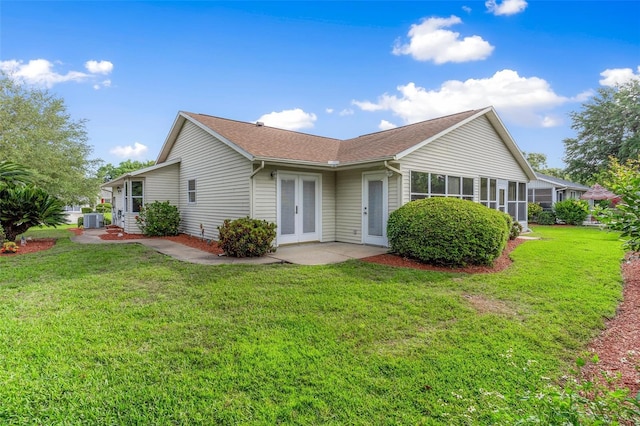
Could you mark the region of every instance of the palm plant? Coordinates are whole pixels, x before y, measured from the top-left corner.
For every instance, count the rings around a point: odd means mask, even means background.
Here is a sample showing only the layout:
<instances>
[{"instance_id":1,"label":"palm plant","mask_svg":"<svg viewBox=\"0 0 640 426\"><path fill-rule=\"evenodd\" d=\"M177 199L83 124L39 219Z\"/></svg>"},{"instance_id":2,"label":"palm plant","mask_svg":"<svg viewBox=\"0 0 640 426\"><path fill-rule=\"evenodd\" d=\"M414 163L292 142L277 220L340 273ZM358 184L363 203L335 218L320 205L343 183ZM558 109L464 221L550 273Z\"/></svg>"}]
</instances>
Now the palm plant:
<instances>
[{"instance_id":1,"label":"palm plant","mask_svg":"<svg viewBox=\"0 0 640 426\"><path fill-rule=\"evenodd\" d=\"M15 241L16 237L25 232L31 227L41 225L54 226L66 223L62 201L30 183L31 175L29 171L15 163L3 161L0 165L0 224L5 238L10 241Z\"/></svg>"}]
</instances>

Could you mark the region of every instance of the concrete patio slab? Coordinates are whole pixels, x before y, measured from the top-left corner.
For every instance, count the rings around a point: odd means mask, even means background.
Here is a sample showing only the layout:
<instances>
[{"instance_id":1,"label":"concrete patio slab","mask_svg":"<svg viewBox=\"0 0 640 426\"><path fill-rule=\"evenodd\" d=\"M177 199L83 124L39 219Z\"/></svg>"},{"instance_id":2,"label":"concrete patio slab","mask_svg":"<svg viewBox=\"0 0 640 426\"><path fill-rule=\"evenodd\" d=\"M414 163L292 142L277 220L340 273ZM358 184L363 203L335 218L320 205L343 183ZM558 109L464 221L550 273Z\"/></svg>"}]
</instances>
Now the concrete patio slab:
<instances>
[{"instance_id":1,"label":"concrete patio slab","mask_svg":"<svg viewBox=\"0 0 640 426\"><path fill-rule=\"evenodd\" d=\"M213 265L228 264L260 264L285 263L304 265L317 265L338 263L353 259L357 259L386 253L389 249L381 247L334 242L328 243L310 243L279 246L276 252L260 258L236 258L220 256L165 239L151 239L145 238L121 240L101 240L100 235L105 233L105 229L85 229L82 235L73 236L71 240L78 243L89 244L101 244L105 243L118 244L134 243L142 244L159 252L179 260L192 263Z\"/></svg>"}]
</instances>

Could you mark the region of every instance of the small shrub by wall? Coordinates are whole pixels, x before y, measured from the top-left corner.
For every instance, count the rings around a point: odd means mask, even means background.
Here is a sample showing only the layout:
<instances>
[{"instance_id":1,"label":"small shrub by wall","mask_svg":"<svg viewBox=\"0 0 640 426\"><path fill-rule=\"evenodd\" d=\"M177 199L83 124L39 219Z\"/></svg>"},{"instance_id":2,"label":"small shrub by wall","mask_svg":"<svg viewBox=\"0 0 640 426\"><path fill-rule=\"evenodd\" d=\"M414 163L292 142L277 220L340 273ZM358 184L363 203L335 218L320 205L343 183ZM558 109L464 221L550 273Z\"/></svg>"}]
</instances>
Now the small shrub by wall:
<instances>
[{"instance_id":1,"label":"small shrub by wall","mask_svg":"<svg viewBox=\"0 0 640 426\"><path fill-rule=\"evenodd\" d=\"M556 217L554 212L552 211L543 211L537 215L537 223L540 225L552 225L556 224Z\"/></svg>"},{"instance_id":2,"label":"small shrub by wall","mask_svg":"<svg viewBox=\"0 0 640 426\"><path fill-rule=\"evenodd\" d=\"M82 214L93 213L93 209L90 207L81 207L81 212Z\"/></svg>"},{"instance_id":3,"label":"small shrub by wall","mask_svg":"<svg viewBox=\"0 0 640 426\"><path fill-rule=\"evenodd\" d=\"M571 199L555 203L553 207L557 219L567 224L574 225L582 225L589 213L589 208L588 203L584 200L575 200Z\"/></svg>"},{"instance_id":4,"label":"small shrub by wall","mask_svg":"<svg viewBox=\"0 0 640 426\"><path fill-rule=\"evenodd\" d=\"M218 227L219 233L219 244L221 248L227 256L236 257L259 257L276 250L272 245L276 235L276 224L262 220L246 217L234 220L225 220L223 224Z\"/></svg>"},{"instance_id":5,"label":"small shrub by wall","mask_svg":"<svg viewBox=\"0 0 640 426\"><path fill-rule=\"evenodd\" d=\"M537 203L528 203L527 208L528 208L527 212L528 216L528 222L533 223L537 222L538 215L543 211L543 209L541 205Z\"/></svg>"},{"instance_id":6,"label":"small shrub by wall","mask_svg":"<svg viewBox=\"0 0 640 426\"><path fill-rule=\"evenodd\" d=\"M178 208L172 205L167 201L164 202L157 201L144 205L136 217L136 222L142 232L145 236L171 236L178 235L179 231L179 225L181 220Z\"/></svg>"},{"instance_id":7,"label":"small shrub by wall","mask_svg":"<svg viewBox=\"0 0 640 426\"><path fill-rule=\"evenodd\" d=\"M510 230L510 226L503 213L473 202L454 198L430 198L414 201L406 204L395 211L389 217L387 230L391 250L401 256L412 258L425 263L450 266L464 266L468 264L489 265L504 251Z\"/></svg>"}]
</instances>

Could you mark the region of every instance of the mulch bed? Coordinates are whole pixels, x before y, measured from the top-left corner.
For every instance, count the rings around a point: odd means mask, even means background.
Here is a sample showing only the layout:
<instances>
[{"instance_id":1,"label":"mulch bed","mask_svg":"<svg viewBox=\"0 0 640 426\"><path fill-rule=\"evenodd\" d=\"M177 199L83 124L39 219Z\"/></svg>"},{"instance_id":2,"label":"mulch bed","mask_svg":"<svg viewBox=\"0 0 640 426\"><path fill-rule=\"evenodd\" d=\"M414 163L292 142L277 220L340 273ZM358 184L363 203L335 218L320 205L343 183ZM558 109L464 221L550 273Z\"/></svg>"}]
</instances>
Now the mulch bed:
<instances>
[{"instance_id":1,"label":"mulch bed","mask_svg":"<svg viewBox=\"0 0 640 426\"><path fill-rule=\"evenodd\" d=\"M106 228L106 233L100 235L99 237L103 240L111 241L120 240L136 240L154 238L158 238L170 240L191 247L214 254L222 254L223 251L216 242L185 234L180 234L176 236L156 237L149 237L139 234L130 234L123 232L122 228L110 226ZM73 232L77 232L74 228Z\"/></svg>"},{"instance_id":2,"label":"mulch bed","mask_svg":"<svg viewBox=\"0 0 640 426\"><path fill-rule=\"evenodd\" d=\"M606 381L602 376L602 372L610 378L620 374L620 381L613 384L630 389L632 397L637 395L640 390L640 253L628 253L622 265L622 275L624 283L623 299L619 306L615 317L608 321L605 329L589 346L589 351L598 356L599 360L597 364L588 363L582 371L584 378L591 380L600 380L604 385Z\"/></svg>"},{"instance_id":3,"label":"mulch bed","mask_svg":"<svg viewBox=\"0 0 640 426\"><path fill-rule=\"evenodd\" d=\"M0 256L12 256L19 255L47 250L55 245L56 240L52 238L42 238L40 239L36 239L28 240L25 245L20 245L18 242L19 248L16 253L0 253Z\"/></svg>"},{"instance_id":4,"label":"mulch bed","mask_svg":"<svg viewBox=\"0 0 640 426\"><path fill-rule=\"evenodd\" d=\"M392 254L385 254L368 257L360 260L367 262L382 264L389 266L401 267L425 270L444 272L477 273L490 273L502 271L510 266L512 261L509 255L516 247L527 240L522 239L508 240L507 246L500 257L494 262L493 266L470 266L457 268L429 265L417 261Z\"/></svg>"}]
</instances>

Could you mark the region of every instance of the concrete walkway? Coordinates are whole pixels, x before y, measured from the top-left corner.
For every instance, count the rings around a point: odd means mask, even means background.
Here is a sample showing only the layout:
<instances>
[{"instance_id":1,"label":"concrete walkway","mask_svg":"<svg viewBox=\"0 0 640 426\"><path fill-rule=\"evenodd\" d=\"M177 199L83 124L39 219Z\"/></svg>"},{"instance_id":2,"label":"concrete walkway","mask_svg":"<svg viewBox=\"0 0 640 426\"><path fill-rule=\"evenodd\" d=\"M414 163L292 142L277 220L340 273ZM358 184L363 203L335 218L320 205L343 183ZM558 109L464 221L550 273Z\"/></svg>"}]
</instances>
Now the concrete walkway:
<instances>
[{"instance_id":1,"label":"concrete walkway","mask_svg":"<svg viewBox=\"0 0 640 426\"><path fill-rule=\"evenodd\" d=\"M78 243L93 244L116 243L114 244L133 243L142 244L161 253L182 261L200 264L216 265L225 264L260 264L289 263L303 265L318 265L344 262L350 259L357 259L386 253L389 249L381 247L332 242L328 243L312 243L280 246L276 252L259 258L235 258L220 256L165 239L158 238L150 239L146 238L122 240L102 240L99 236L105 233L105 229L85 229L82 235L72 236L71 240Z\"/></svg>"}]
</instances>

